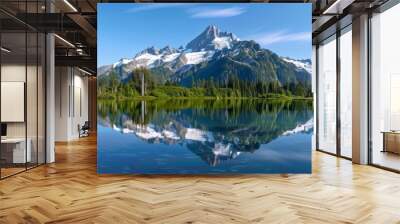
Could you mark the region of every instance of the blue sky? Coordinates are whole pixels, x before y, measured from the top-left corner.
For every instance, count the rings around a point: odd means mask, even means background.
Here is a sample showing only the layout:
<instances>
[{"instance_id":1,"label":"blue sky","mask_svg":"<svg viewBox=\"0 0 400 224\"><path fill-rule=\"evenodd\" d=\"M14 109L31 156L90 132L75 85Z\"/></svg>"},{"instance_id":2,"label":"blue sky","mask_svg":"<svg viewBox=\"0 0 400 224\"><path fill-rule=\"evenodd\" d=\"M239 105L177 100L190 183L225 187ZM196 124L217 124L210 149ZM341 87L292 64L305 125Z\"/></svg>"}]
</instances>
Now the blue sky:
<instances>
[{"instance_id":1,"label":"blue sky","mask_svg":"<svg viewBox=\"0 0 400 224\"><path fill-rule=\"evenodd\" d=\"M311 4L280 4L250 3L236 4L196 3L190 4L184 3L166 4L154 3L150 4L126 3L103 3L98 5L98 65L112 64L122 58L132 58L135 54L148 47L153 46L161 48L167 45L178 48L184 46L198 35L209 25L215 25L222 31L232 32L242 40L255 40L264 48L270 49L280 55L295 58L311 58Z\"/></svg>"}]
</instances>

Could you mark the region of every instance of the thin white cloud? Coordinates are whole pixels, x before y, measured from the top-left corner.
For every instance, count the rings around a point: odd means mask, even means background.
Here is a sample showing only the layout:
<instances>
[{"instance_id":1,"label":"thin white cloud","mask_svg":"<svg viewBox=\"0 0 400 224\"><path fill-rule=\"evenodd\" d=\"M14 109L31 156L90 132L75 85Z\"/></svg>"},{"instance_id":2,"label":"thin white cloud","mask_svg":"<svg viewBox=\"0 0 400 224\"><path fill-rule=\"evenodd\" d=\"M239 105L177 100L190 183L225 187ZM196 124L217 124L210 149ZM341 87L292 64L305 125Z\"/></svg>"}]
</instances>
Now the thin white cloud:
<instances>
[{"instance_id":1,"label":"thin white cloud","mask_svg":"<svg viewBox=\"0 0 400 224\"><path fill-rule=\"evenodd\" d=\"M268 45L278 43L286 42L303 41L310 41L311 39L311 33L309 32L305 32L289 33L286 31L277 31L275 32L265 33L249 36L251 37L245 38L248 39L253 40L261 44L262 45Z\"/></svg>"},{"instance_id":2,"label":"thin white cloud","mask_svg":"<svg viewBox=\"0 0 400 224\"><path fill-rule=\"evenodd\" d=\"M237 16L242 14L246 12L247 11L243 8L239 7L231 7L229 8L212 9L208 8L196 8L189 11L192 15L190 16L193 18L223 18Z\"/></svg>"},{"instance_id":3,"label":"thin white cloud","mask_svg":"<svg viewBox=\"0 0 400 224\"><path fill-rule=\"evenodd\" d=\"M149 11L166 8L170 8L177 7L193 5L195 4L179 3L167 3L169 4L163 3L138 3L133 5L135 5L135 6L126 10L126 13L136 13L140 12Z\"/></svg>"}]
</instances>

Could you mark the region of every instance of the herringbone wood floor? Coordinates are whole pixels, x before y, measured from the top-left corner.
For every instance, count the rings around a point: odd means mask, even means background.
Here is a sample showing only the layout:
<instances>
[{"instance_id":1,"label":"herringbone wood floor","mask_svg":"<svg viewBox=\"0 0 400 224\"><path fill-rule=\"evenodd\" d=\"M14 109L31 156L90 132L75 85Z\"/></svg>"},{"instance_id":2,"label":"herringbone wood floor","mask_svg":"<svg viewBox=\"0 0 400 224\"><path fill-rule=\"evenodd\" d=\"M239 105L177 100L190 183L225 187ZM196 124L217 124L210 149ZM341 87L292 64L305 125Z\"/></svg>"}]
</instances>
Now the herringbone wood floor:
<instances>
[{"instance_id":1,"label":"herringbone wood floor","mask_svg":"<svg viewBox=\"0 0 400 224\"><path fill-rule=\"evenodd\" d=\"M0 223L175 223L374 223L400 223L400 175L381 170L373 167L353 165L348 161L318 152L313 153L313 175L250 175L222 177L210 176L101 176L96 174L96 139L91 137L80 141L57 145L57 163L40 167L10 178L0 181Z\"/></svg>"}]
</instances>

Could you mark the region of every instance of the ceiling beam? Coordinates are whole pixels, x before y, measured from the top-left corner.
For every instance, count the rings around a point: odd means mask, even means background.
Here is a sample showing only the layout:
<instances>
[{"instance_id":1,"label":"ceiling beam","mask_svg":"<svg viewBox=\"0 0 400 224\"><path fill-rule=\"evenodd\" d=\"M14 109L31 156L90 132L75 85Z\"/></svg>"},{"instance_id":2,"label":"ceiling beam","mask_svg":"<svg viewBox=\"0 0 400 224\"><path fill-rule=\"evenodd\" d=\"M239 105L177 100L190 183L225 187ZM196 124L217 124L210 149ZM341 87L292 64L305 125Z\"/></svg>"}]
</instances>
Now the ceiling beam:
<instances>
[{"instance_id":1,"label":"ceiling beam","mask_svg":"<svg viewBox=\"0 0 400 224\"><path fill-rule=\"evenodd\" d=\"M90 46L95 46L96 44L97 30L88 22L86 18L79 14L68 14L67 16L78 25L78 26L82 28L82 29L90 38L87 39L87 41L92 45Z\"/></svg>"},{"instance_id":2,"label":"ceiling beam","mask_svg":"<svg viewBox=\"0 0 400 224\"><path fill-rule=\"evenodd\" d=\"M326 15L331 14L342 14L345 9L355 1L356 0L336 0L325 10L324 10L322 14Z\"/></svg>"},{"instance_id":3,"label":"ceiling beam","mask_svg":"<svg viewBox=\"0 0 400 224\"><path fill-rule=\"evenodd\" d=\"M96 71L97 69L97 62L96 58L89 56L55 56L55 65L58 66L67 66L80 67L84 67L88 68L93 71Z\"/></svg>"},{"instance_id":4,"label":"ceiling beam","mask_svg":"<svg viewBox=\"0 0 400 224\"><path fill-rule=\"evenodd\" d=\"M58 13L19 13L15 17L32 27L43 32L54 32L75 31L82 31L82 28L74 21L64 14Z\"/></svg>"}]
</instances>

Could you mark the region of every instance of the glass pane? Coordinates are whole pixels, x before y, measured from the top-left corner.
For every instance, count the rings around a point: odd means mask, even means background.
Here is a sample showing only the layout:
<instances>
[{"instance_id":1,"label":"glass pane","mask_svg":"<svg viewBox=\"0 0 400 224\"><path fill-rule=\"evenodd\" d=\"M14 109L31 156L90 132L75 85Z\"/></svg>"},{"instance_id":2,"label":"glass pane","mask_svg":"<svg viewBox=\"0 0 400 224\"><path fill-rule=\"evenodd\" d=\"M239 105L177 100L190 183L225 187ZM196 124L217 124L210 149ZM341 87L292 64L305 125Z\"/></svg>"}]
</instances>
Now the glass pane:
<instances>
[{"instance_id":1,"label":"glass pane","mask_svg":"<svg viewBox=\"0 0 400 224\"><path fill-rule=\"evenodd\" d=\"M26 100L27 106L26 111L27 109L27 150L31 152L27 154L30 156L27 163L28 168L36 166L37 164L38 152L37 154L38 146L37 142L38 122L37 118L38 114L37 100L38 96L37 87L38 73L38 69L37 65L38 61L38 48L37 50L38 42L38 37L36 32L28 32L27 35L27 54L28 52L27 59L27 80L26 84L27 88Z\"/></svg>"},{"instance_id":2,"label":"glass pane","mask_svg":"<svg viewBox=\"0 0 400 224\"><path fill-rule=\"evenodd\" d=\"M38 36L39 40L38 41L38 60L39 58L38 67L38 121L38 163L41 164L45 163L45 56L46 58L45 49L45 35L40 33Z\"/></svg>"},{"instance_id":3,"label":"glass pane","mask_svg":"<svg viewBox=\"0 0 400 224\"><path fill-rule=\"evenodd\" d=\"M396 5L390 9L380 14L375 15L372 19L372 61L372 78L371 83L372 87L371 98L371 116L372 124L371 128L372 138L372 162L378 165L398 170L400 170L400 108L398 96L400 96L400 66L398 56L398 52L400 52L400 43L399 45L400 34L395 27L398 27L398 22L400 19L400 5Z\"/></svg>"},{"instance_id":4,"label":"glass pane","mask_svg":"<svg viewBox=\"0 0 400 224\"><path fill-rule=\"evenodd\" d=\"M340 110L341 132L341 155L347 157L352 158L352 37L351 26L349 30L344 31L340 38L340 89Z\"/></svg>"},{"instance_id":5,"label":"glass pane","mask_svg":"<svg viewBox=\"0 0 400 224\"><path fill-rule=\"evenodd\" d=\"M26 130L25 107L26 75L26 36L25 32L17 33L7 33L3 32L1 35L2 54L1 61L1 118L2 127L1 154L2 167L1 172L3 177L11 175L21 171L25 170L26 162L30 160L30 151L26 151Z\"/></svg>"},{"instance_id":6,"label":"glass pane","mask_svg":"<svg viewBox=\"0 0 400 224\"><path fill-rule=\"evenodd\" d=\"M320 45L318 51L318 95L318 113L319 117L318 126L318 144L319 149L332 153L336 153L336 42L335 37L331 37L327 42Z\"/></svg>"}]
</instances>

